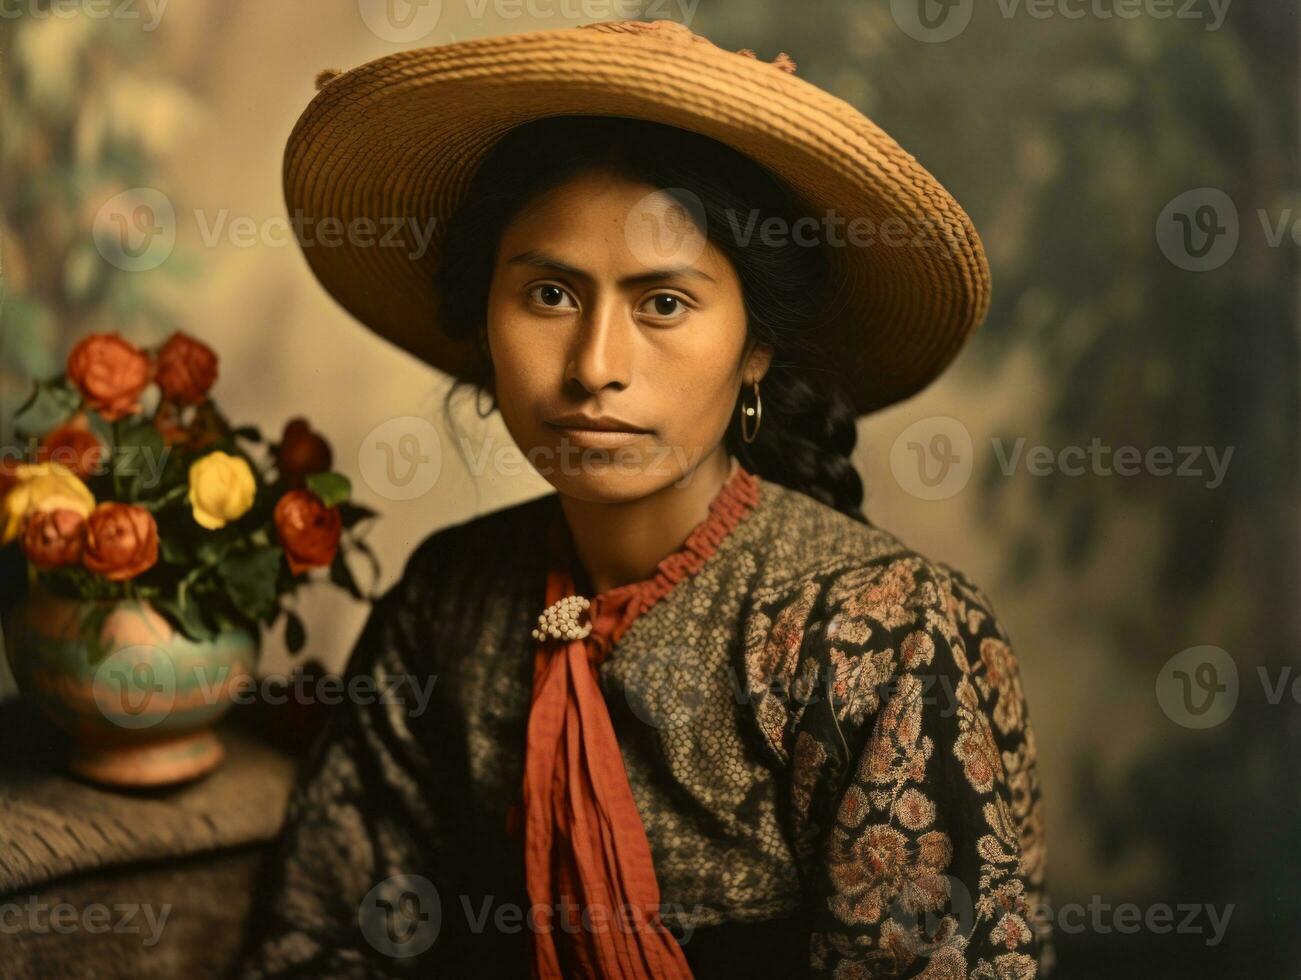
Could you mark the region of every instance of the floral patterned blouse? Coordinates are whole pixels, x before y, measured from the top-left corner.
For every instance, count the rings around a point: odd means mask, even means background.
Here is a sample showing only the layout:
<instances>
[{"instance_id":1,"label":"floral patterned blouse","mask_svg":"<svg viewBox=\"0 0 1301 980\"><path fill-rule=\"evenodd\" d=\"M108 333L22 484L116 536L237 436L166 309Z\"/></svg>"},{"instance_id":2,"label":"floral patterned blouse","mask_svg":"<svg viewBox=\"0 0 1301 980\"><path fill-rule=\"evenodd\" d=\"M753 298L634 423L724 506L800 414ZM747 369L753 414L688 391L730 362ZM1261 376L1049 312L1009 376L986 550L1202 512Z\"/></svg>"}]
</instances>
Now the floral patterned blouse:
<instances>
[{"instance_id":1,"label":"floral patterned blouse","mask_svg":"<svg viewBox=\"0 0 1301 980\"><path fill-rule=\"evenodd\" d=\"M663 922L678 936L695 976L1030 978L1049 975L1053 949L1044 887L1045 847L1034 738L1015 656L984 595L959 572L910 551L888 533L760 477L758 502L693 573L634 621L600 668L601 683L654 859ZM244 977L528 976L528 921L517 813L533 666L531 629L544 603L545 530L559 502L551 494L435 533L414 550L398 583L378 601L356 645L347 672L358 693L335 712L300 774L277 852L266 867Z\"/></svg>"}]
</instances>

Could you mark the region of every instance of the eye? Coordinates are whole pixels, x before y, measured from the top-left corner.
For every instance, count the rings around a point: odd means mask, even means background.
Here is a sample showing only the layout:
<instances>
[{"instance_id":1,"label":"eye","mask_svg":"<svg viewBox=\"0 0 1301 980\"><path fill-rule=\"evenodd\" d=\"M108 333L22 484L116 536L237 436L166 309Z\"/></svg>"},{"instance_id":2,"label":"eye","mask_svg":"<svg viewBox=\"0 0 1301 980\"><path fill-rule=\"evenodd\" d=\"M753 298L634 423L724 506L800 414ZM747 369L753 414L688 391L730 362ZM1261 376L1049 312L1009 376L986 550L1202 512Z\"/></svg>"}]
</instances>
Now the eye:
<instances>
[{"instance_id":1,"label":"eye","mask_svg":"<svg viewBox=\"0 0 1301 980\"><path fill-rule=\"evenodd\" d=\"M658 293L648 298L638 310L654 319L663 320L674 320L679 318L687 312L689 308L687 301L681 297L671 293Z\"/></svg>"},{"instance_id":2,"label":"eye","mask_svg":"<svg viewBox=\"0 0 1301 980\"><path fill-rule=\"evenodd\" d=\"M554 283L543 283L529 289L528 294L529 298L538 305L553 310L577 310L577 305L572 296L562 287Z\"/></svg>"}]
</instances>

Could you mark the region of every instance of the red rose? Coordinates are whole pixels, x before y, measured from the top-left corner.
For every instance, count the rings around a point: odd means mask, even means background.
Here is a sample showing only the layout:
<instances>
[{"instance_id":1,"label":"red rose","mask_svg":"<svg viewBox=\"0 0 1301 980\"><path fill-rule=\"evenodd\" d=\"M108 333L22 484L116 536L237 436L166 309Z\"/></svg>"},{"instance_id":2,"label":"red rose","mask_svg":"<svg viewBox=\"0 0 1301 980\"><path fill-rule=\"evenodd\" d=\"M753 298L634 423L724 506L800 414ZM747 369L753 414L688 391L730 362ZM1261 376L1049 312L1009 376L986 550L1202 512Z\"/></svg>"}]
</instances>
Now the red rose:
<instances>
[{"instance_id":1,"label":"red rose","mask_svg":"<svg viewBox=\"0 0 1301 980\"><path fill-rule=\"evenodd\" d=\"M297 574L310 568L330 565L337 551L342 529L341 517L337 507L326 507L318 497L306 490L295 489L285 493L276 504L273 515L279 541L284 549L292 573Z\"/></svg>"},{"instance_id":2,"label":"red rose","mask_svg":"<svg viewBox=\"0 0 1301 980\"><path fill-rule=\"evenodd\" d=\"M43 437L37 457L38 462L52 461L62 464L83 478L97 471L104 453L104 447L96 436L90 431L84 412L78 412L74 417Z\"/></svg>"},{"instance_id":3,"label":"red rose","mask_svg":"<svg viewBox=\"0 0 1301 980\"><path fill-rule=\"evenodd\" d=\"M86 535L86 524L81 515L72 510L60 508L52 511L34 511L26 517L22 542L22 548L28 559L40 568L48 569L81 563Z\"/></svg>"},{"instance_id":4,"label":"red rose","mask_svg":"<svg viewBox=\"0 0 1301 980\"><path fill-rule=\"evenodd\" d=\"M290 487L303 487L306 475L328 471L332 464L332 452L328 443L318 434L311 429L305 419L298 417L290 420L286 425L276 452L280 474Z\"/></svg>"},{"instance_id":5,"label":"red rose","mask_svg":"<svg viewBox=\"0 0 1301 980\"><path fill-rule=\"evenodd\" d=\"M87 519L85 551L83 562L85 567L111 581L121 581L133 578L154 565L158 556L157 526L151 513L139 506L114 502L106 502L98 505Z\"/></svg>"},{"instance_id":6,"label":"red rose","mask_svg":"<svg viewBox=\"0 0 1301 980\"><path fill-rule=\"evenodd\" d=\"M217 378L217 356L213 350L201 342L177 330L159 350L156 357L155 379L166 397L179 404L196 404L205 400L207 393Z\"/></svg>"},{"instance_id":7,"label":"red rose","mask_svg":"<svg viewBox=\"0 0 1301 980\"><path fill-rule=\"evenodd\" d=\"M223 435L223 428L211 402L205 402L193 408L183 409L165 398L160 400L153 419L153 424L167 446L180 446L192 452L203 451ZM189 422L184 421L183 414L190 415Z\"/></svg>"},{"instance_id":8,"label":"red rose","mask_svg":"<svg viewBox=\"0 0 1301 980\"><path fill-rule=\"evenodd\" d=\"M167 446L183 445L188 441L190 434L186 426L182 423L179 408L166 400L161 400L153 417L153 424Z\"/></svg>"},{"instance_id":9,"label":"red rose","mask_svg":"<svg viewBox=\"0 0 1301 980\"><path fill-rule=\"evenodd\" d=\"M108 421L115 421L140 410L138 397L150 380L150 364L148 355L115 333L89 335L73 347L68 357L66 371L68 378L79 390L89 405Z\"/></svg>"}]
</instances>

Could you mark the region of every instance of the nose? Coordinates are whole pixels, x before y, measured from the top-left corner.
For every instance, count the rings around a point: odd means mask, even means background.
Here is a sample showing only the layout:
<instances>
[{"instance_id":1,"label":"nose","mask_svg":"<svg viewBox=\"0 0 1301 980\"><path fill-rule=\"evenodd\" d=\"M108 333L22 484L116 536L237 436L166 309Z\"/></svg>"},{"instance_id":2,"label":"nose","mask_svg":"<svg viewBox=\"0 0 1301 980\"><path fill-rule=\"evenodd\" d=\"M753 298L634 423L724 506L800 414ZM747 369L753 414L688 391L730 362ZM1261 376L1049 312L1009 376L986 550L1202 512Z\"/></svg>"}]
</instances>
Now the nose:
<instances>
[{"instance_id":1,"label":"nose","mask_svg":"<svg viewBox=\"0 0 1301 980\"><path fill-rule=\"evenodd\" d=\"M626 388L631 380L631 368L633 356L633 327L621 313L615 300L597 303L581 320L571 346L565 381L576 383L590 393L596 393L608 387Z\"/></svg>"}]
</instances>

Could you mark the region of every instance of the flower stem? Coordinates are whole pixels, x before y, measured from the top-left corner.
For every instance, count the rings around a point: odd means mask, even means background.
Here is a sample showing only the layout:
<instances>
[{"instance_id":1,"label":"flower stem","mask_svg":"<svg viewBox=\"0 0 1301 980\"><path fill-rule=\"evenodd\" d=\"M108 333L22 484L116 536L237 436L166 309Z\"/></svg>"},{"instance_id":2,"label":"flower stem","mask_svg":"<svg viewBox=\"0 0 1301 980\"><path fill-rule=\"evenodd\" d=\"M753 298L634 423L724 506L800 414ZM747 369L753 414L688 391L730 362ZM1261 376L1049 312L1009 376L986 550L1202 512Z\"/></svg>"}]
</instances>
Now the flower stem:
<instances>
[{"instance_id":1,"label":"flower stem","mask_svg":"<svg viewBox=\"0 0 1301 980\"><path fill-rule=\"evenodd\" d=\"M151 511L157 511L173 501L185 495L188 490L187 486L183 484L174 488L163 496L155 500L144 500L138 501L139 506Z\"/></svg>"}]
</instances>

